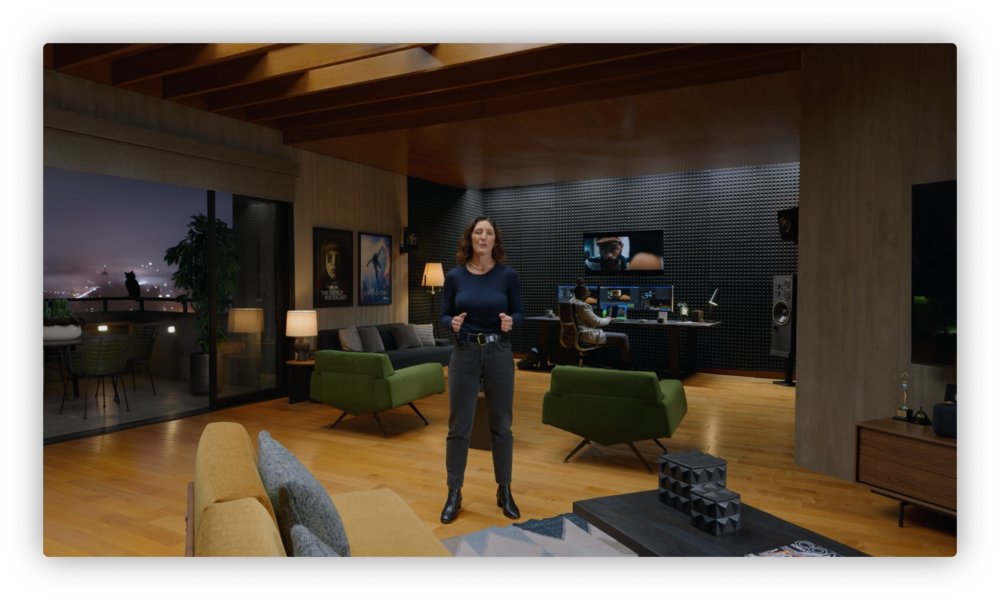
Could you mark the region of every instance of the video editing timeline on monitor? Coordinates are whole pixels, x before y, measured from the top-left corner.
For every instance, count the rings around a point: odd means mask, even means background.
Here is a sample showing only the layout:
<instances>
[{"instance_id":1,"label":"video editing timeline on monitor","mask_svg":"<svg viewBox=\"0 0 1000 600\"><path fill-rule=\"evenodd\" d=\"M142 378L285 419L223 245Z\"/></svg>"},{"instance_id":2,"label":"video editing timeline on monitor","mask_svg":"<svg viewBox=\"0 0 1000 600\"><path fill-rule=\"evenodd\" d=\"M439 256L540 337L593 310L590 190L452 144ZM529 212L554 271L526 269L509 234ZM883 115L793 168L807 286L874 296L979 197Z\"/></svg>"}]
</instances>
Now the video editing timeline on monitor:
<instances>
[{"instance_id":1,"label":"video editing timeline on monitor","mask_svg":"<svg viewBox=\"0 0 1000 600\"><path fill-rule=\"evenodd\" d=\"M599 308L603 309L611 306L624 306L630 309L636 309L639 295L639 286L599 286L598 302Z\"/></svg>"},{"instance_id":2,"label":"video editing timeline on monitor","mask_svg":"<svg viewBox=\"0 0 1000 600\"><path fill-rule=\"evenodd\" d=\"M673 311L673 286L643 286L640 288L638 308L644 310L669 311Z\"/></svg>"}]
</instances>

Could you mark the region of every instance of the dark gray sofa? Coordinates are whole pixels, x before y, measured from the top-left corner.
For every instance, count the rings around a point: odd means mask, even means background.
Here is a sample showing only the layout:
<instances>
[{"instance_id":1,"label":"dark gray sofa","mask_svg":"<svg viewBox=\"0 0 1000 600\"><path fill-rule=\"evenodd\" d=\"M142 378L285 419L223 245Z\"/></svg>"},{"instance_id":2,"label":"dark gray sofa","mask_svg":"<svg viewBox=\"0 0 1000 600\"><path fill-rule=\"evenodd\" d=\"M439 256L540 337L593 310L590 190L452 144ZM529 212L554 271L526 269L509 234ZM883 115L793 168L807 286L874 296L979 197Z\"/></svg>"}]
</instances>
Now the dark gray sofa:
<instances>
[{"instance_id":1,"label":"dark gray sofa","mask_svg":"<svg viewBox=\"0 0 1000 600\"><path fill-rule=\"evenodd\" d=\"M404 325L401 323L380 324L375 326L379 333L387 355L393 368L397 370L416 365L428 363L438 363L444 366L448 366L453 349L449 340L435 338L435 346L429 346L399 350L391 330L394 325ZM339 329L318 330L316 350L342 350L339 337Z\"/></svg>"}]
</instances>

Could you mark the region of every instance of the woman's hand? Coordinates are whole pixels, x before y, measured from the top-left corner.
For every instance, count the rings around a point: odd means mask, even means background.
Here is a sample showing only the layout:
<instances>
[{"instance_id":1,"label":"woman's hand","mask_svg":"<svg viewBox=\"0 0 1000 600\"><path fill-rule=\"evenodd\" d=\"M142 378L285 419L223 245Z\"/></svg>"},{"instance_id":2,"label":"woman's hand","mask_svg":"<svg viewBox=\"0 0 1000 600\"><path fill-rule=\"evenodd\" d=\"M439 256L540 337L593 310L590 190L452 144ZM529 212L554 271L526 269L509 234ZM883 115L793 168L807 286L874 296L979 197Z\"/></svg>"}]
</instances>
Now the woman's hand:
<instances>
[{"instance_id":1,"label":"woman's hand","mask_svg":"<svg viewBox=\"0 0 1000 600\"><path fill-rule=\"evenodd\" d=\"M467 314L467 313L463 312L463 313L459 315L452 318L451 326L454 332L459 332L462 324Z\"/></svg>"},{"instance_id":2,"label":"woman's hand","mask_svg":"<svg viewBox=\"0 0 1000 600\"><path fill-rule=\"evenodd\" d=\"M499 314L501 321L501 332L507 332L511 330L513 326L513 317L509 316L504 313Z\"/></svg>"}]
</instances>

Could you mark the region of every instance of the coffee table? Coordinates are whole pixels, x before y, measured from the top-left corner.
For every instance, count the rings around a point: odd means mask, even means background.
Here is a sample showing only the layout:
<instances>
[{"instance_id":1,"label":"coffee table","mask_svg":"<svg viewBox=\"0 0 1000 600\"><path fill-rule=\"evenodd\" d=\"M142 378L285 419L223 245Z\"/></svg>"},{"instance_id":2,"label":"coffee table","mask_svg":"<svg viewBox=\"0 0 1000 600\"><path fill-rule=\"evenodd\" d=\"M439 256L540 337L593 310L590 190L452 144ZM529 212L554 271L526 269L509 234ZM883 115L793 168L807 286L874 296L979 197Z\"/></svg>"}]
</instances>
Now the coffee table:
<instances>
[{"instance_id":1,"label":"coffee table","mask_svg":"<svg viewBox=\"0 0 1000 600\"><path fill-rule=\"evenodd\" d=\"M771 550L802 540L818 545L844 556L870 556L862 552L743 503L741 505L741 530L717 537L691 526L689 515L659 502L657 490L653 490L573 502L573 512L641 556L739 556Z\"/></svg>"}]
</instances>

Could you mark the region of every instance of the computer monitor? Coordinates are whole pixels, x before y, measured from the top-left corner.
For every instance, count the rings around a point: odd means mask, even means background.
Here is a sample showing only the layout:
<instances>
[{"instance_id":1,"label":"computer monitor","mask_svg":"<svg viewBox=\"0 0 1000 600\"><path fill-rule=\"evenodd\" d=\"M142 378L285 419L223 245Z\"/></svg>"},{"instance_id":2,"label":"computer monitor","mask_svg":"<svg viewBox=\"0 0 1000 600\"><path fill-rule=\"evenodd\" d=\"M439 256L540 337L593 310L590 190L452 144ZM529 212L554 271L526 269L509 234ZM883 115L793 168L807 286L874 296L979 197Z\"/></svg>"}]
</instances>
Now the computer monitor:
<instances>
[{"instance_id":1,"label":"computer monitor","mask_svg":"<svg viewBox=\"0 0 1000 600\"><path fill-rule=\"evenodd\" d=\"M601 310L601 317L609 317L618 320L623 320L627 319L627 313L628 309L627 305L609 305L602 309Z\"/></svg>"},{"instance_id":2,"label":"computer monitor","mask_svg":"<svg viewBox=\"0 0 1000 600\"><path fill-rule=\"evenodd\" d=\"M639 286L599 286L598 304L601 309L614 305L625 306L631 309L636 308L639 296Z\"/></svg>"},{"instance_id":3,"label":"computer monitor","mask_svg":"<svg viewBox=\"0 0 1000 600\"><path fill-rule=\"evenodd\" d=\"M558 302L562 303L569 302L575 297L575 285L558 285ZM593 286L587 285L588 289L590 292L590 296L593 300L587 302L590 304L596 303L599 292L599 286Z\"/></svg>"},{"instance_id":4,"label":"computer monitor","mask_svg":"<svg viewBox=\"0 0 1000 600\"><path fill-rule=\"evenodd\" d=\"M642 286L640 290L640 295L639 308L643 310L673 311L673 286Z\"/></svg>"}]
</instances>

